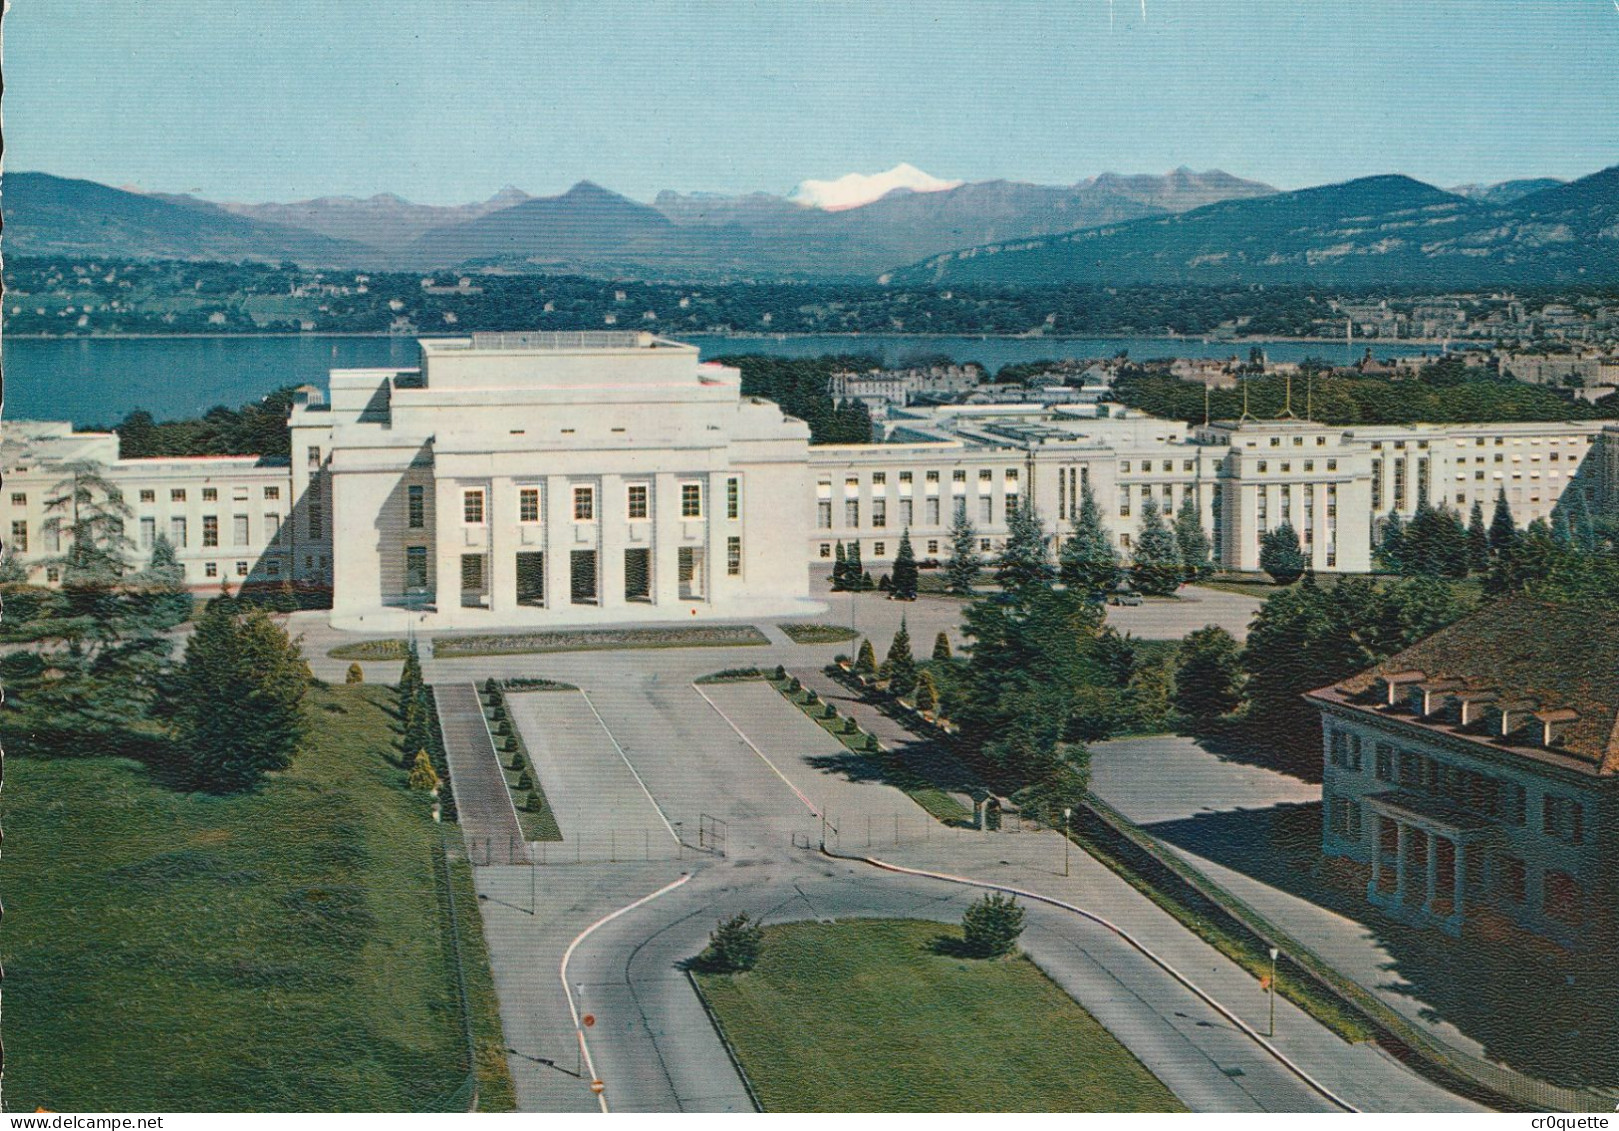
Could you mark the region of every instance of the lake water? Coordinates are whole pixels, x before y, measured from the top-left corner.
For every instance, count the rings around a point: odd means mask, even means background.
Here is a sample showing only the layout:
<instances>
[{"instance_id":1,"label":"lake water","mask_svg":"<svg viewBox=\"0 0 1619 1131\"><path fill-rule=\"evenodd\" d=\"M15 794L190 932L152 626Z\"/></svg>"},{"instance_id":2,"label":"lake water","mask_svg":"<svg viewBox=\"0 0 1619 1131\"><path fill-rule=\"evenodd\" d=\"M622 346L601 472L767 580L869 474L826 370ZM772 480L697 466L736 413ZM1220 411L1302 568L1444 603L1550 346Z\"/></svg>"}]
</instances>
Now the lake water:
<instances>
[{"instance_id":1,"label":"lake water","mask_svg":"<svg viewBox=\"0 0 1619 1131\"><path fill-rule=\"evenodd\" d=\"M4 340L5 416L14 419L67 419L78 425L113 424L134 408L144 408L160 419L193 417L220 403L234 408L287 384L311 383L324 387L331 368L411 366L419 359L414 339L406 337L337 337L310 335L281 337L213 337L148 339ZM977 361L992 372L1009 363L1057 358L1103 358L1127 349L1136 358L1245 356L1252 345L1262 344L1273 360L1294 361L1313 356L1340 363L1352 360L1344 343L1276 342L1206 342L1188 339L1107 338L1085 340L812 336L780 339L695 335L682 339L699 346L705 357L745 353L795 357L840 353L876 354L892 365L922 354L946 354L960 362ZM1377 345L1379 357L1424 353L1418 344Z\"/></svg>"}]
</instances>

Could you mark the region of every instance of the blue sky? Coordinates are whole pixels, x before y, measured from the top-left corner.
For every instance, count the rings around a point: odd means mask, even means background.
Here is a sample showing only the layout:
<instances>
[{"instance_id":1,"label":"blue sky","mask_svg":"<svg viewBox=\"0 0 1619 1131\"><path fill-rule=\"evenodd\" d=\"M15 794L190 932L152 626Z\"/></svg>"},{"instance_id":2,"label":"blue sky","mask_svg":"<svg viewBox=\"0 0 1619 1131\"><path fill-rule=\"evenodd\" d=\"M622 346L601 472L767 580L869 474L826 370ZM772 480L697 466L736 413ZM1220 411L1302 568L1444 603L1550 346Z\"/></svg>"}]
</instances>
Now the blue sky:
<instances>
[{"instance_id":1,"label":"blue sky","mask_svg":"<svg viewBox=\"0 0 1619 1131\"><path fill-rule=\"evenodd\" d=\"M1542 175L1576 177L1619 162L1619 11L1611 0L1150 0L1141 0L793 2L513 2L485 0L14 0L4 26L6 166L223 199L274 200L389 191L432 204L482 199L508 183L542 195L587 178L642 200L662 189L785 193L801 179L882 170L904 160L940 177L1066 183L1098 173L1220 168L1287 188L1397 171L1442 185Z\"/></svg>"}]
</instances>

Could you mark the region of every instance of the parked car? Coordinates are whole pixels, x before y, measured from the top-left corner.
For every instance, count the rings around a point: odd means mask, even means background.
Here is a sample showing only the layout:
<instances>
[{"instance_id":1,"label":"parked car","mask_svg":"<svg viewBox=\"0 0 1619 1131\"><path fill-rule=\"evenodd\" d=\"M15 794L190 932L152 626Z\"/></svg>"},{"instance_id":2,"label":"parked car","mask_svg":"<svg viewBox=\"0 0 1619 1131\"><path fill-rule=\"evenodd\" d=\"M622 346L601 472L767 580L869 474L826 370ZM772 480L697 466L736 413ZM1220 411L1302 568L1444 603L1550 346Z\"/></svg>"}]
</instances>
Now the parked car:
<instances>
[{"instance_id":1,"label":"parked car","mask_svg":"<svg viewBox=\"0 0 1619 1131\"><path fill-rule=\"evenodd\" d=\"M1129 590L1119 590L1112 595L1111 604L1118 606L1139 606L1143 604L1143 599L1140 594Z\"/></svg>"}]
</instances>

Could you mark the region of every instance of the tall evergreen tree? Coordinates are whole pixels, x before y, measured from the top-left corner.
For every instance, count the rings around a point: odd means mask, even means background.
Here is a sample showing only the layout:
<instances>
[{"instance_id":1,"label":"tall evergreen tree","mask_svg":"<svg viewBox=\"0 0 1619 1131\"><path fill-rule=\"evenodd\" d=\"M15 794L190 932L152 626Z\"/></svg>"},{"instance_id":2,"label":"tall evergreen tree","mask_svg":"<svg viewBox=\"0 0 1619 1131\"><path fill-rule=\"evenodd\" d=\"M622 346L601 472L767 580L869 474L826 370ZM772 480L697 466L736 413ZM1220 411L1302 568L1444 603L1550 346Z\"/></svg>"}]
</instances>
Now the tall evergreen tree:
<instances>
[{"instance_id":1,"label":"tall evergreen tree","mask_svg":"<svg viewBox=\"0 0 1619 1131\"><path fill-rule=\"evenodd\" d=\"M831 586L834 591L841 591L849 588L847 581L847 554L843 543L840 538L836 543L835 550L835 558L831 576Z\"/></svg>"},{"instance_id":2,"label":"tall evergreen tree","mask_svg":"<svg viewBox=\"0 0 1619 1131\"><path fill-rule=\"evenodd\" d=\"M858 651L854 667L855 673L867 675L875 675L877 668L877 663L874 649L869 638L864 638Z\"/></svg>"},{"instance_id":3,"label":"tall evergreen tree","mask_svg":"<svg viewBox=\"0 0 1619 1131\"><path fill-rule=\"evenodd\" d=\"M896 696L908 696L914 690L916 683L916 667L906 618L902 617L901 624L892 641L885 660L889 675L889 690Z\"/></svg>"},{"instance_id":4,"label":"tall evergreen tree","mask_svg":"<svg viewBox=\"0 0 1619 1131\"><path fill-rule=\"evenodd\" d=\"M1158 595L1173 594L1184 578L1184 569L1175 535L1164 520L1156 500L1148 498L1142 508L1141 523L1130 569L1132 584L1143 593Z\"/></svg>"},{"instance_id":5,"label":"tall evergreen tree","mask_svg":"<svg viewBox=\"0 0 1619 1131\"><path fill-rule=\"evenodd\" d=\"M1120 559L1110 534L1103 522L1090 485L1087 481L1082 486L1082 500L1072 531L1062 544L1059 553L1059 577L1066 587L1085 596L1105 594L1116 588L1121 574Z\"/></svg>"},{"instance_id":6,"label":"tall evergreen tree","mask_svg":"<svg viewBox=\"0 0 1619 1131\"><path fill-rule=\"evenodd\" d=\"M1287 586L1298 580L1305 572L1308 565L1296 532L1290 523L1283 523L1262 535L1259 559L1260 568L1272 577L1275 584Z\"/></svg>"},{"instance_id":7,"label":"tall evergreen tree","mask_svg":"<svg viewBox=\"0 0 1619 1131\"><path fill-rule=\"evenodd\" d=\"M1468 540L1468 564L1470 572L1482 575L1488 571L1490 563L1490 548L1489 533L1485 522L1482 504L1480 500L1475 499L1471 508L1467 530Z\"/></svg>"},{"instance_id":8,"label":"tall evergreen tree","mask_svg":"<svg viewBox=\"0 0 1619 1131\"><path fill-rule=\"evenodd\" d=\"M1510 551L1520 535L1503 487L1499 491L1495 502L1489 529L1489 541L1492 552L1498 555Z\"/></svg>"},{"instance_id":9,"label":"tall evergreen tree","mask_svg":"<svg viewBox=\"0 0 1619 1131\"><path fill-rule=\"evenodd\" d=\"M957 510L951 529L951 553L945 567L946 588L950 593L960 596L969 596L973 594L977 578L982 566L982 559L978 546L978 536L974 526L962 508Z\"/></svg>"},{"instance_id":10,"label":"tall evergreen tree","mask_svg":"<svg viewBox=\"0 0 1619 1131\"><path fill-rule=\"evenodd\" d=\"M133 586L144 600L153 620L153 627L159 631L175 627L190 618L194 603L185 583L184 567L178 559L171 542L159 533L154 539L151 556L146 567L132 577Z\"/></svg>"},{"instance_id":11,"label":"tall evergreen tree","mask_svg":"<svg viewBox=\"0 0 1619 1131\"><path fill-rule=\"evenodd\" d=\"M305 732L303 698L312 676L297 644L261 610L213 600L204 611L189 642L178 680L178 737L189 763L194 787L211 792L233 792L252 787L267 772L287 768Z\"/></svg>"},{"instance_id":12,"label":"tall evergreen tree","mask_svg":"<svg viewBox=\"0 0 1619 1131\"><path fill-rule=\"evenodd\" d=\"M1405 524L1398 511L1392 509L1383 524L1376 552L1377 559L1384 570L1403 574L1405 570L1405 551L1404 546Z\"/></svg>"},{"instance_id":13,"label":"tall evergreen tree","mask_svg":"<svg viewBox=\"0 0 1619 1131\"><path fill-rule=\"evenodd\" d=\"M1193 581L1206 577L1213 572L1213 565L1210 539L1202 524L1201 518L1194 491L1187 491L1177 515L1174 531L1187 581Z\"/></svg>"},{"instance_id":14,"label":"tall evergreen tree","mask_svg":"<svg viewBox=\"0 0 1619 1131\"><path fill-rule=\"evenodd\" d=\"M952 651L947 631L942 630L937 634L930 658L936 661L949 661L952 657Z\"/></svg>"},{"instance_id":15,"label":"tall evergreen tree","mask_svg":"<svg viewBox=\"0 0 1619 1131\"><path fill-rule=\"evenodd\" d=\"M1008 536L1005 546L996 563L995 579L1004 592L1017 594L1029 586L1049 583L1054 574L1043 526L1031 503L1026 498L1008 519Z\"/></svg>"},{"instance_id":16,"label":"tall evergreen tree","mask_svg":"<svg viewBox=\"0 0 1619 1131\"><path fill-rule=\"evenodd\" d=\"M861 591L870 587L868 583L869 576L864 569L858 540L851 540L846 549L845 560L845 579L844 588L854 591Z\"/></svg>"},{"instance_id":17,"label":"tall evergreen tree","mask_svg":"<svg viewBox=\"0 0 1619 1131\"><path fill-rule=\"evenodd\" d=\"M911 600L916 598L919 584L919 571L907 527L902 533L892 572L890 586L892 597L902 600Z\"/></svg>"}]
</instances>

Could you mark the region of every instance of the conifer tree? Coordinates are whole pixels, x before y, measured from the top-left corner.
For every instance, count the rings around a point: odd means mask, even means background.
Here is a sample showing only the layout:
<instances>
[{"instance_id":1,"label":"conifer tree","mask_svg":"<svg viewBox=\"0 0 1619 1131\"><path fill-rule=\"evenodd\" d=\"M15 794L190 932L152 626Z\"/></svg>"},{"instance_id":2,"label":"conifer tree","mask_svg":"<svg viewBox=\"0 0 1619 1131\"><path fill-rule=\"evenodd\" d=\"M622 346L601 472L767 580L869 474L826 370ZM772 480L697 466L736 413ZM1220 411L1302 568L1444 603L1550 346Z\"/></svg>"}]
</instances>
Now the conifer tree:
<instances>
[{"instance_id":1,"label":"conifer tree","mask_svg":"<svg viewBox=\"0 0 1619 1131\"><path fill-rule=\"evenodd\" d=\"M425 750L419 750L415 756L408 782L409 788L413 790L431 791L439 788L440 780Z\"/></svg>"},{"instance_id":2,"label":"conifer tree","mask_svg":"<svg viewBox=\"0 0 1619 1131\"><path fill-rule=\"evenodd\" d=\"M858 540L853 540L846 546L845 557L845 573L844 589L859 591L870 587L865 583L869 575L864 570L861 557L860 546Z\"/></svg>"},{"instance_id":3,"label":"conifer tree","mask_svg":"<svg viewBox=\"0 0 1619 1131\"><path fill-rule=\"evenodd\" d=\"M1259 561L1260 567L1279 585L1290 585L1306 572L1307 564L1296 532L1290 523L1284 523L1262 535Z\"/></svg>"},{"instance_id":4,"label":"conifer tree","mask_svg":"<svg viewBox=\"0 0 1619 1131\"><path fill-rule=\"evenodd\" d=\"M888 669L889 689L894 695L902 697L911 694L916 682L916 667L906 619L902 617L901 624L892 642L886 658L886 665Z\"/></svg>"},{"instance_id":5,"label":"conifer tree","mask_svg":"<svg viewBox=\"0 0 1619 1131\"><path fill-rule=\"evenodd\" d=\"M949 661L952 657L952 650L947 632L942 630L937 634L930 658L936 661Z\"/></svg>"},{"instance_id":6,"label":"conifer tree","mask_svg":"<svg viewBox=\"0 0 1619 1131\"><path fill-rule=\"evenodd\" d=\"M1170 595L1177 589L1183 577L1183 566L1174 534L1165 522L1155 500L1149 498L1142 507L1141 526L1131 566L1132 583L1143 593L1158 595Z\"/></svg>"},{"instance_id":7,"label":"conifer tree","mask_svg":"<svg viewBox=\"0 0 1619 1131\"><path fill-rule=\"evenodd\" d=\"M858 674L871 675L876 674L877 664L874 649L869 639L862 639L862 643L858 651L854 669Z\"/></svg>"},{"instance_id":8,"label":"conifer tree","mask_svg":"<svg viewBox=\"0 0 1619 1131\"><path fill-rule=\"evenodd\" d=\"M962 596L972 596L982 563L976 530L963 508L957 510L951 529L951 554L945 568L946 588L951 594Z\"/></svg>"},{"instance_id":9,"label":"conifer tree","mask_svg":"<svg viewBox=\"0 0 1619 1131\"><path fill-rule=\"evenodd\" d=\"M1054 575L1044 531L1040 520L1031 503L1026 499L1008 518L1008 536L1004 549L997 559L995 577L997 584L1007 593L1019 593L1030 586L1048 583Z\"/></svg>"},{"instance_id":10,"label":"conifer tree","mask_svg":"<svg viewBox=\"0 0 1619 1131\"><path fill-rule=\"evenodd\" d=\"M1090 485L1087 481L1082 486L1082 501L1071 533L1063 542L1059 552L1059 578L1068 588L1082 594L1105 594L1117 587L1121 571L1119 555L1113 543L1112 536L1104 525Z\"/></svg>"},{"instance_id":11,"label":"conifer tree","mask_svg":"<svg viewBox=\"0 0 1619 1131\"><path fill-rule=\"evenodd\" d=\"M931 671L924 669L918 674L915 696L915 705L919 711L928 712L935 712L938 707L938 689Z\"/></svg>"},{"instance_id":12,"label":"conifer tree","mask_svg":"<svg viewBox=\"0 0 1619 1131\"><path fill-rule=\"evenodd\" d=\"M894 598L902 600L912 600L917 596L919 581L919 572L914 552L907 527L902 534L892 572L890 591Z\"/></svg>"},{"instance_id":13,"label":"conifer tree","mask_svg":"<svg viewBox=\"0 0 1619 1131\"><path fill-rule=\"evenodd\" d=\"M1490 550L1497 555L1509 552L1518 539L1519 533L1504 487L1499 489L1492 515L1489 531Z\"/></svg>"},{"instance_id":14,"label":"conifer tree","mask_svg":"<svg viewBox=\"0 0 1619 1131\"><path fill-rule=\"evenodd\" d=\"M840 539L836 542L835 551L835 558L831 576L831 586L834 591L840 591L848 588L847 583L847 557L844 545Z\"/></svg>"},{"instance_id":15,"label":"conifer tree","mask_svg":"<svg viewBox=\"0 0 1619 1131\"><path fill-rule=\"evenodd\" d=\"M1208 576L1213 570L1210 538L1203 527L1194 492L1188 491L1177 514L1174 531L1187 581L1194 581Z\"/></svg>"}]
</instances>

